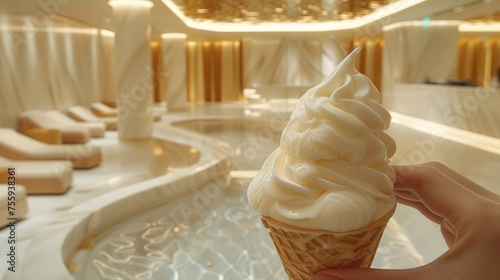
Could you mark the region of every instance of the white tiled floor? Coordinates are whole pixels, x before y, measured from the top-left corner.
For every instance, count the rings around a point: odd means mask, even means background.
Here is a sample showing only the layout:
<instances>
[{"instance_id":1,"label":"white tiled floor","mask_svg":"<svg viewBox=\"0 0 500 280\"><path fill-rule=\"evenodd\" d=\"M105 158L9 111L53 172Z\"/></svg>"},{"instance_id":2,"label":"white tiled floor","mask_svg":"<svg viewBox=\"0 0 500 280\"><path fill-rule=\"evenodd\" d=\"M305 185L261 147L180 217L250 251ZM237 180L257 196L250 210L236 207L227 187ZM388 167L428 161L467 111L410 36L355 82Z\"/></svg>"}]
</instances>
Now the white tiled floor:
<instances>
[{"instance_id":1,"label":"white tiled floor","mask_svg":"<svg viewBox=\"0 0 500 280\"><path fill-rule=\"evenodd\" d=\"M41 242L44 233L54 229L54 221L81 219L73 209L87 209L90 201L99 201L95 205L105 205L106 200L132 193L136 195L152 186L142 182L158 181L176 173L200 171L211 164L217 156L212 149L222 144L217 139L228 143L233 169L233 182L228 189L220 190L225 195L211 200L192 223L173 223L161 215L172 211L183 200L192 201L197 192L190 192L183 198L137 214L116 228L109 224L107 234L82 235L80 240L73 241L78 245L84 238L87 243L84 254L69 260L71 270L81 279L111 279L115 272L111 271L112 258L103 258L102 252L114 248L108 242L131 227L149 224L140 234L170 227L172 231L163 251L173 253L159 258L145 258L139 253L126 255L139 257L142 269L132 265L119 267L122 279L138 279L141 272L145 279L169 279L174 275L182 279L214 279L221 275L231 279L277 279L284 275L264 231L260 227L257 216L250 211L243 195L249 178L278 143L280 128L294 107L294 99L286 103L276 102L253 104L219 104L191 105L186 112L164 114L163 124L177 122L177 126L204 134L206 136L162 127L161 122L155 125L155 135L162 135L162 139L126 142L118 141L116 132L108 132L105 139L92 140L92 144L102 146L104 158L102 165L91 170L75 171L73 186L67 194L56 196L29 196L30 213L27 218L18 224L17 234L19 259L26 258L20 265L28 265L45 258L44 264L51 264L51 257L31 248L40 246L31 242ZM393 124L389 132L398 143L398 150L393 159L394 163L418 163L431 160L442 161L488 188L499 192L500 140L485 137L393 113ZM436 226L422 217L417 211L401 205L388 227L374 265L388 268L417 266L432 260L446 249ZM136 207L128 202L113 211L120 211ZM6 273L2 265L3 279L16 279L12 273ZM0 243L5 244L6 229L0 231ZM144 248L140 242L130 248ZM36 273L37 266L33 264L30 273ZM50 271L39 271L40 275L49 275ZM265 263L255 262L259 257L265 259ZM216 231L217 227L225 228L225 231ZM208 153L214 157L205 158ZM230 262L234 257L239 261Z\"/></svg>"}]
</instances>

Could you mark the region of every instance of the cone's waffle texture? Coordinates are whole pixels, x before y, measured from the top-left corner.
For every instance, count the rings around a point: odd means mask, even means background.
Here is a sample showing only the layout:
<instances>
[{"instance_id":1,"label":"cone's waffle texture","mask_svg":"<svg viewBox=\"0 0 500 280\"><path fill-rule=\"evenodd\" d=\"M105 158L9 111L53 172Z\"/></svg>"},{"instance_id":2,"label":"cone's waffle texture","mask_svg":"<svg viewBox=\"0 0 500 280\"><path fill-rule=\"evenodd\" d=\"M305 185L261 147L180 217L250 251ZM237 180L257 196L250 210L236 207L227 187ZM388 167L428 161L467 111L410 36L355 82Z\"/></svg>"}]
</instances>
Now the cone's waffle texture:
<instances>
[{"instance_id":1,"label":"cone's waffle texture","mask_svg":"<svg viewBox=\"0 0 500 280\"><path fill-rule=\"evenodd\" d=\"M291 279L295 280L310 279L310 276L322 270L329 268L352 267L370 267L374 257L383 232L387 223L395 211L395 207L392 211L380 219L361 229L347 232L332 232L321 230L315 230L300 228L284 224L268 217L263 216L261 220L264 226L270 230L270 235L286 272Z\"/></svg>"}]
</instances>

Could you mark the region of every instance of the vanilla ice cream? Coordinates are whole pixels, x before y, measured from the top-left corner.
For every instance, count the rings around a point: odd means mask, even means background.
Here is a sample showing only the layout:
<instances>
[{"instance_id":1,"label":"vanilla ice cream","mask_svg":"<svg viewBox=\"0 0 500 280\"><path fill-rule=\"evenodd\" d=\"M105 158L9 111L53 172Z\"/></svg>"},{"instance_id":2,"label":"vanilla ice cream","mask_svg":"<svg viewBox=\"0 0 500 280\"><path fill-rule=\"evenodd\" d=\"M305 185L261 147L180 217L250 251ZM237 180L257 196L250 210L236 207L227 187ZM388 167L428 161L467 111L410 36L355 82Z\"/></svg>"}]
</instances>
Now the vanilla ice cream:
<instances>
[{"instance_id":1,"label":"vanilla ice cream","mask_svg":"<svg viewBox=\"0 0 500 280\"><path fill-rule=\"evenodd\" d=\"M389 127L391 116L379 103L381 95L369 79L355 69L355 59L359 47L346 57L323 82L307 91L299 100L296 108L282 134L280 145L265 161L260 172L250 184L248 191L248 200L253 209L280 222L297 227L342 232L361 228L382 217L394 208L396 201L392 190L395 174L389 163L389 158L394 154L396 147L394 140L383 131Z\"/></svg>"}]
</instances>

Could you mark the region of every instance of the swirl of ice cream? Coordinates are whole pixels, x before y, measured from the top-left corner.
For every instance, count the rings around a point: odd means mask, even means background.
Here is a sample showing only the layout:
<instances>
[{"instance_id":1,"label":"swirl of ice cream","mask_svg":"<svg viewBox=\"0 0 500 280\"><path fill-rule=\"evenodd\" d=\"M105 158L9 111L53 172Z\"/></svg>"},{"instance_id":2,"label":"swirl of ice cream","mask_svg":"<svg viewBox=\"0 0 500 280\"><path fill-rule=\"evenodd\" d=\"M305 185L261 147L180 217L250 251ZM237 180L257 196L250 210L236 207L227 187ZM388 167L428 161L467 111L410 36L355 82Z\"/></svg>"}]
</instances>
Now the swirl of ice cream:
<instances>
[{"instance_id":1,"label":"swirl of ice cream","mask_svg":"<svg viewBox=\"0 0 500 280\"><path fill-rule=\"evenodd\" d=\"M389 163L389 158L394 154L396 147L394 140L383 131L389 127L391 116L379 103L380 95L378 91L369 79L354 68L354 61L359 48L345 58L323 82L307 91L301 98L282 134L280 145L265 161L260 172L252 181L248 190L248 198L251 206L263 215L293 226L342 232L358 229L383 216L393 209L396 201L392 189L395 174Z\"/></svg>"}]
</instances>

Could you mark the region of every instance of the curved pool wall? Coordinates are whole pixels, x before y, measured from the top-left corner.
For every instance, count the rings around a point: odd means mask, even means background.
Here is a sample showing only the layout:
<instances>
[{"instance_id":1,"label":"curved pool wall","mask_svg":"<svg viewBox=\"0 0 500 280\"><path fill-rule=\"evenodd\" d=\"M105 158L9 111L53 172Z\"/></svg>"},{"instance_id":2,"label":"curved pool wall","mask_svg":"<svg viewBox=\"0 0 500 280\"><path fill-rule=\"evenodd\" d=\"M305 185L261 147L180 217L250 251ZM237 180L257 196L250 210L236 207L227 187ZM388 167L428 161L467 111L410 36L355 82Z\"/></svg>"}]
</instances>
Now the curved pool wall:
<instances>
[{"instance_id":1,"label":"curved pool wall","mask_svg":"<svg viewBox=\"0 0 500 280\"><path fill-rule=\"evenodd\" d=\"M229 144L231 148L230 159L232 163L231 180L230 184L223 183L209 184L178 199L174 202L164 204L148 211L142 212L95 237L84 241L68 266L78 268L73 270L75 279L137 279L141 277L145 279L211 279L215 277L228 277L225 279L267 279L271 275L280 275L279 279L284 278L284 272L268 234L262 228L259 215L250 209L246 199L246 187L255 170L260 168L269 153L278 147L283 125L277 123L271 126L271 119L234 117L228 118L191 118L170 123L174 126L219 139Z\"/></svg>"},{"instance_id":2,"label":"curved pool wall","mask_svg":"<svg viewBox=\"0 0 500 280\"><path fill-rule=\"evenodd\" d=\"M137 214L169 202L185 195L210 182L225 180L229 177L230 167L229 157L230 153L229 147L225 142L190 131L172 126L165 122L155 123L153 137L191 146L199 150L201 154L200 159L196 164L176 171L114 190L91 199L81 204L62 212L35 235L25 251L23 257L19 259L19 270L16 275L21 279L39 279L41 271L46 279L74 279L65 262L84 240L98 235L119 223Z\"/></svg>"}]
</instances>

